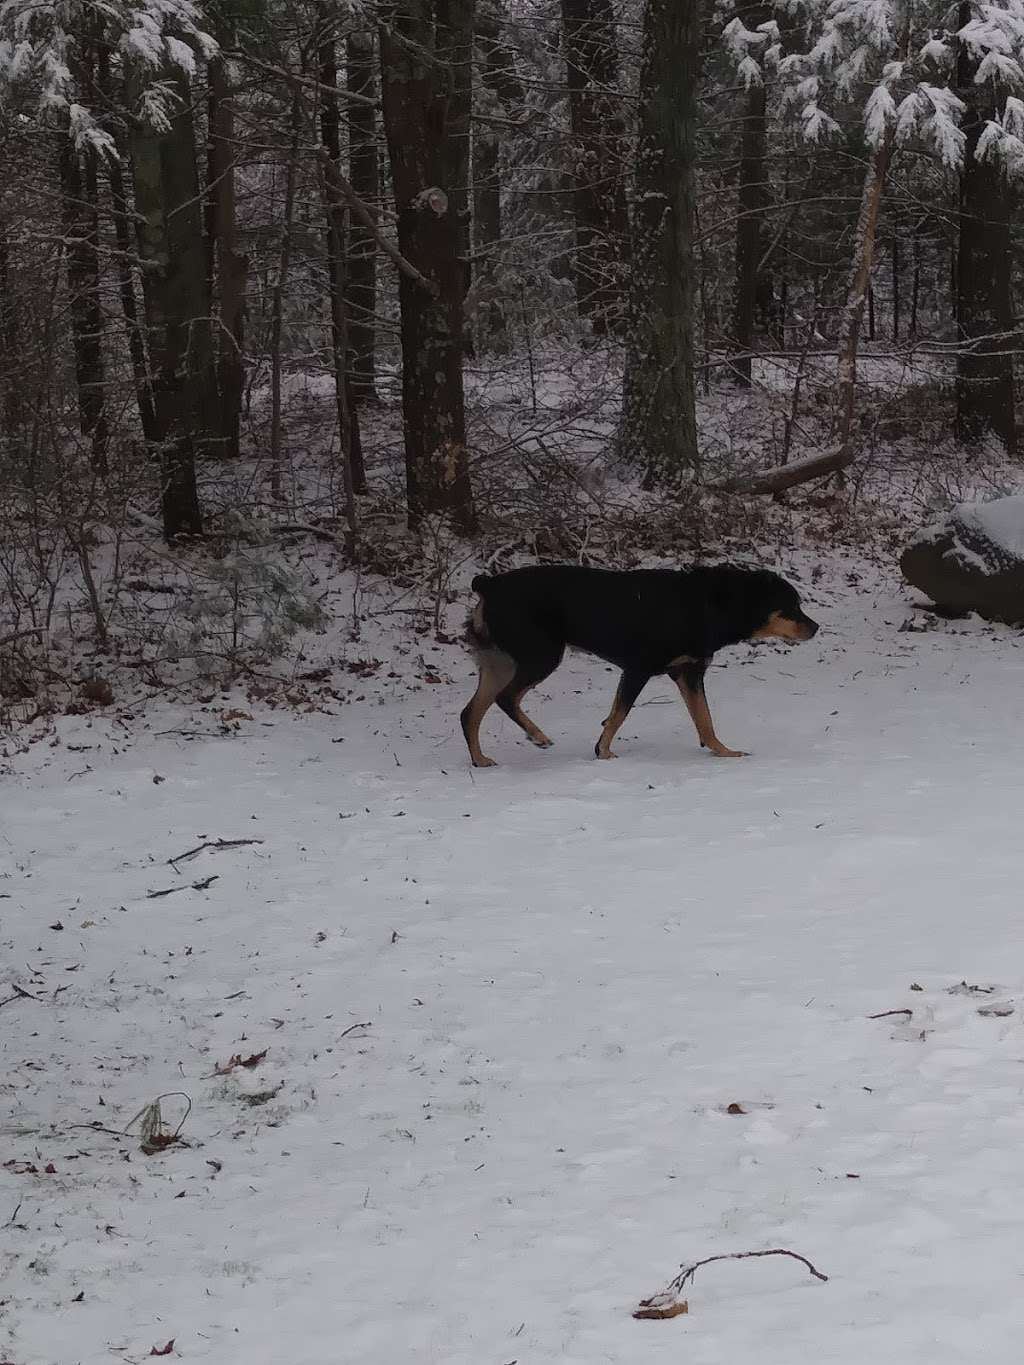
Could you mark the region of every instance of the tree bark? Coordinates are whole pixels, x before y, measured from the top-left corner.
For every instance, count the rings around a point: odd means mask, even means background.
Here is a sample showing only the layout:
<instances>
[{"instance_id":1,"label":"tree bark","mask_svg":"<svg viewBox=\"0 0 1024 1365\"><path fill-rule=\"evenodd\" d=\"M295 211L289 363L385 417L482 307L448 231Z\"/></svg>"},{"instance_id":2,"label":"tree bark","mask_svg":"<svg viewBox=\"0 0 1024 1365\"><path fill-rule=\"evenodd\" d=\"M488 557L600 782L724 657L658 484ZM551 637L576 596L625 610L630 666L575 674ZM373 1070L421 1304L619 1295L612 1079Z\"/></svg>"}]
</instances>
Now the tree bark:
<instances>
[{"instance_id":1,"label":"tree bark","mask_svg":"<svg viewBox=\"0 0 1024 1365\"><path fill-rule=\"evenodd\" d=\"M472 131L472 184L473 188L472 251L474 282L474 333L483 348L504 355L510 348L508 322L501 301L498 273L502 238L501 175L500 139L497 119L508 115L508 111L523 102L523 88L514 70L514 56L504 40L503 27L506 17L504 0L495 0L487 13L477 15L480 80L477 84L477 109Z\"/></svg>"},{"instance_id":2,"label":"tree bark","mask_svg":"<svg viewBox=\"0 0 1024 1365\"><path fill-rule=\"evenodd\" d=\"M694 248L696 92L700 65L700 7L697 0L646 0L639 100L633 263L630 280L630 312L621 437L623 456L643 468L648 483L699 469L694 386Z\"/></svg>"},{"instance_id":3,"label":"tree bark","mask_svg":"<svg viewBox=\"0 0 1024 1365\"><path fill-rule=\"evenodd\" d=\"M346 391L338 395L339 415L344 412L344 429L340 432L345 481L351 480L355 494L366 494L367 485L356 406L353 398L347 317L345 309L346 235L340 224L345 210L326 194L324 200L326 218L325 241L331 321L333 366L336 380ZM334 30L335 18L327 5L321 3L318 10L320 33L318 49L320 116L321 139L327 155L335 170L340 169L341 157L340 132L341 121L337 90L338 69Z\"/></svg>"},{"instance_id":4,"label":"tree bark","mask_svg":"<svg viewBox=\"0 0 1024 1365\"><path fill-rule=\"evenodd\" d=\"M840 462L838 469L852 462L855 452L853 437L857 358L861 328L870 288L879 216L892 153L893 131L890 126L871 156L865 177L854 242L854 253L839 337L837 371L837 403Z\"/></svg>"},{"instance_id":5,"label":"tree bark","mask_svg":"<svg viewBox=\"0 0 1024 1365\"><path fill-rule=\"evenodd\" d=\"M732 376L740 387L749 387L752 379L752 347L760 281L759 276L763 253L762 232L765 210L770 200L766 178L767 133L765 86L761 83L750 86L742 95L743 111L741 118L737 224L736 228L732 339L737 355L732 367ZM738 16L747 28L755 29L771 17L771 8L766 3L739 8Z\"/></svg>"},{"instance_id":6,"label":"tree bark","mask_svg":"<svg viewBox=\"0 0 1024 1365\"><path fill-rule=\"evenodd\" d=\"M957 357L957 439L969 447L976 447L992 436L1001 441L1010 457L1017 451L1011 342L1014 322L1011 269L1012 190L998 163L977 160L976 150L986 123L997 115L993 82L978 85L974 79L979 59L961 42L957 67L958 93L967 106L961 125L966 136L960 187L956 276L956 309L961 349ZM958 7L961 27L970 21L973 7L966 1Z\"/></svg>"},{"instance_id":7,"label":"tree bark","mask_svg":"<svg viewBox=\"0 0 1024 1365\"><path fill-rule=\"evenodd\" d=\"M6 222L0 217L0 359L4 363L0 374L0 391L2 395L4 424L1 434L7 438L12 438L22 425L22 404L16 374L17 359L20 349L18 315L11 284L10 267L10 250Z\"/></svg>"},{"instance_id":8,"label":"tree bark","mask_svg":"<svg viewBox=\"0 0 1024 1365\"><path fill-rule=\"evenodd\" d=\"M272 296L270 349L271 381L270 479L272 496L277 500L282 497L281 480L282 456L282 345L284 301L290 266L297 172L302 125L302 104L300 86L293 86L290 121L291 135L288 162L286 168L285 195L277 276Z\"/></svg>"},{"instance_id":9,"label":"tree bark","mask_svg":"<svg viewBox=\"0 0 1024 1365\"><path fill-rule=\"evenodd\" d=\"M377 247L373 232L350 218L347 261L347 288L346 297L351 357L351 383L353 399L357 402L375 397L376 298L377 290ZM348 107L349 149L349 178L353 191L376 218L380 191L376 112L373 107L354 103ZM347 88L351 92L372 98L375 91L375 64L374 41L372 33L352 33L347 39Z\"/></svg>"},{"instance_id":10,"label":"tree bark","mask_svg":"<svg viewBox=\"0 0 1024 1365\"><path fill-rule=\"evenodd\" d=\"M165 131L138 122L131 131L131 160L147 329L153 377L154 424L161 470L161 499L164 533L169 542L203 534L196 478L196 458L215 446L220 432L209 428L208 388L212 354L206 281L206 244L204 240L191 96L188 80L177 68L168 68L163 78L179 100Z\"/></svg>"},{"instance_id":11,"label":"tree bark","mask_svg":"<svg viewBox=\"0 0 1024 1365\"><path fill-rule=\"evenodd\" d=\"M244 331L248 261L237 249L235 114L227 61L219 55L208 63L207 233L210 255L208 270L210 298L217 284L219 295L219 313L217 377L217 421L221 442L219 452L224 458L239 458L241 408L245 384ZM226 46L234 39L231 33L222 36Z\"/></svg>"},{"instance_id":12,"label":"tree bark","mask_svg":"<svg viewBox=\"0 0 1024 1365\"><path fill-rule=\"evenodd\" d=\"M118 279L122 313L124 318L136 395L144 441L154 450L159 442L154 409L152 387L143 329L140 323L132 266L137 247L132 237L123 165L119 159L107 158L106 167L111 199L113 223L118 253Z\"/></svg>"},{"instance_id":13,"label":"tree bark","mask_svg":"<svg viewBox=\"0 0 1024 1365\"><path fill-rule=\"evenodd\" d=\"M596 334L623 329L623 267L629 239L625 191L625 137L619 92L618 43L613 0L561 0L563 40L569 101L571 135L570 154L575 224L574 282L579 316L589 319ZM678 0L684 9L690 0Z\"/></svg>"},{"instance_id":14,"label":"tree bark","mask_svg":"<svg viewBox=\"0 0 1024 1365\"><path fill-rule=\"evenodd\" d=\"M463 50L472 36L473 0L393 0L383 6L380 32L383 114L394 188L399 250L428 283L427 288L403 270L399 278L403 372L403 410L409 523L414 528L431 514L449 514L458 528L467 533L476 528L467 457L462 369L465 274L461 256L462 228L457 216L458 188L454 181L466 151L454 147L447 115L452 74L440 54ZM461 30L438 37L442 26Z\"/></svg>"},{"instance_id":15,"label":"tree bark","mask_svg":"<svg viewBox=\"0 0 1024 1365\"><path fill-rule=\"evenodd\" d=\"M100 293L97 153L91 148L77 149L69 134L63 145L61 157L61 176L71 328L75 362L80 431L89 448L92 469L102 477L108 473L109 427L106 410L105 368L103 342L105 326Z\"/></svg>"}]
</instances>

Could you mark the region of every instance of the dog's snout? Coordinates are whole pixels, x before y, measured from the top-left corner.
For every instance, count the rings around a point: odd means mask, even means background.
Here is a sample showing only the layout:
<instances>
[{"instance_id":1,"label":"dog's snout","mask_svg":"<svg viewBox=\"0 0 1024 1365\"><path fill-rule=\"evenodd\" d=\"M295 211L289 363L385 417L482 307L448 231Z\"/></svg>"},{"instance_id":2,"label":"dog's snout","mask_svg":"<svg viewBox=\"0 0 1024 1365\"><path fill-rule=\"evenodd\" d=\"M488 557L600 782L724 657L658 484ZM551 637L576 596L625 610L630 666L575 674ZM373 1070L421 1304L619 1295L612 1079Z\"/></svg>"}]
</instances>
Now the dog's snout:
<instances>
[{"instance_id":1,"label":"dog's snout","mask_svg":"<svg viewBox=\"0 0 1024 1365\"><path fill-rule=\"evenodd\" d=\"M820 628L818 623L808 617L804 617L804 625L806 632L806 639L811 639L817 634Z\"/></svg>"}]
</instances>

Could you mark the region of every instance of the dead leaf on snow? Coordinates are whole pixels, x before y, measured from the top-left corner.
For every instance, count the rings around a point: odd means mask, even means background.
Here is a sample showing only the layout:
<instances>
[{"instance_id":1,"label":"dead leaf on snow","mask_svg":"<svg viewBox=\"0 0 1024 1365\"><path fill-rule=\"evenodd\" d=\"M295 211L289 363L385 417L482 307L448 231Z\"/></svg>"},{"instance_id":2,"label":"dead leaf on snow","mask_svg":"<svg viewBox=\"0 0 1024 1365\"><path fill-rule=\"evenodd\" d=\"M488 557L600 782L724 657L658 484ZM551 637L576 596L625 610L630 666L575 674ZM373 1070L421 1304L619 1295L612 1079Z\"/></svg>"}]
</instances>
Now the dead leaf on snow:
<instances>
[{"instance_id":1,"label":"dead leaf on snow","mask_svg":"<svg viewBox=\"0 0 1024 1365\"><path fill-rule=\"evenodd\" d=\"M639 1307L631 1315L636 1319L659 1320L672 1318L681 1315L688 1314L688 1301L685 1300L665 1306L654 1306L651 1301L643 1301Z\"/></svg>"}]
</instances>

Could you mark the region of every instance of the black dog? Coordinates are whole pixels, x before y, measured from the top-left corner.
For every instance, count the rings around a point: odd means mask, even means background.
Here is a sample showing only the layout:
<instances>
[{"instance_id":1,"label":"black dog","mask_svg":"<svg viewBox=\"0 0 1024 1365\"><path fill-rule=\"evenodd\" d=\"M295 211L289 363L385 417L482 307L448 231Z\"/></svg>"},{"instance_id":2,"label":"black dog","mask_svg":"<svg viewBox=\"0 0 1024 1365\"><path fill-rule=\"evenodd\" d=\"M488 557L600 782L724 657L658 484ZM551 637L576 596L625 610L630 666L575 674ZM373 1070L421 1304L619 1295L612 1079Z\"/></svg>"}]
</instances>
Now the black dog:
<instances>
[{"instance_id":1,"label":"black dog","mask_svg":"<svg viewBox=\"0 0 1024 1365\"><path fill-rule=\"evenodd\" d=\"M559 667L566 645L597 656L623 670L612 707L595 749L598 758L614 758L611 743L646 683L655 675L666 674L676 683L697 730L701 745L722 758L742 756L717 739L704 692L704 674L715 652L739 641L773 637L802 642L814 636L819 626L802 611L797 590L775 573L723 565L677 570L613 571L566 565L528 567L493 576L479 575L471 583L480 600L470 616L468 631L480 665L477 691L460 718L474 767L494 766L480 749L479 728L494 701L541 748L553 743L521 710L522 697Z\"/></svg>"}]
</instances>

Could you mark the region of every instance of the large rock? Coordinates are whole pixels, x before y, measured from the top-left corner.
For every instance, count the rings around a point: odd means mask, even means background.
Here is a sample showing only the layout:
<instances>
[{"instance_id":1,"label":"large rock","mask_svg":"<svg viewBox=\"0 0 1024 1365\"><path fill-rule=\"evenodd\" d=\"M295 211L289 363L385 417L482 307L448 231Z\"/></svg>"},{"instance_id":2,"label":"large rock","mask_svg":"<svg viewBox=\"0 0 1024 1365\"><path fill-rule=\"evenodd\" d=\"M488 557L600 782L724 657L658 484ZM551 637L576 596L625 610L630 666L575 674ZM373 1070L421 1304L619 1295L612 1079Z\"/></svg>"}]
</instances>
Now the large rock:
<instances>
[{"instance_id":1,"label":"large rock","mask_svg":"<svg viewBox=\"0 0 1024 1365\"><path fill-rule=\"evenodd\" d=\"M960 615L972 610L987 619L1024 625L1024 496L1000 498L986 503L969 503L956 506L941 519L916 534L901 556L901 569L907 581L927 595L943 611Z\"/></svg>"}]
</instances>

